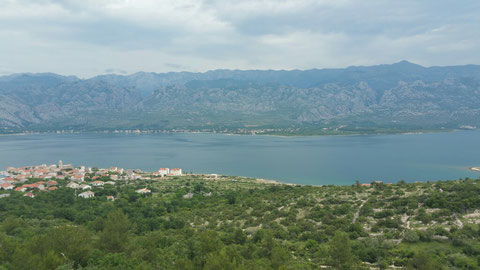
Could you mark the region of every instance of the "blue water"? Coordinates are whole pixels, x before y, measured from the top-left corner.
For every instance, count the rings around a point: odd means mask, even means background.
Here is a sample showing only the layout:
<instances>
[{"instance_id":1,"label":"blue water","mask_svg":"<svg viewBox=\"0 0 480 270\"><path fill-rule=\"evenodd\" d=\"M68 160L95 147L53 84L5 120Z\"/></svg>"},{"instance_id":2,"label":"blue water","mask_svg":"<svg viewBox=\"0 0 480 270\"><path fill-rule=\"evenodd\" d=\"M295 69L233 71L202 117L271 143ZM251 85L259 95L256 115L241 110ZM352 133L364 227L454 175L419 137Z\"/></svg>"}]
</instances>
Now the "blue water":
<instances>
[{"instance_id":1,"label":"blue water","mask_svg":"<svg viewBox=\"0 0 480 270\"><path fill-rule=\"evenodd\" d=\"M244 136L209 134L60 134L10 135L0 136L0 171L8 166L17 166L47 163L55 163L60 159L66 164L106 167L117 166L125 168L137 168L152 171L162 167L179 167L188 172L238 175L278 180L283 182L320 185L325 184L352 184L356 179L363 183L381 179L386 182L395 182L402 179L409 181L444 180L468 177L475 178L480 177L480 173L469 171L469 167L480 166L480 131L459 131L446 133L395 135L292 137L254 136Z\"/></svg>"}]
</instances>

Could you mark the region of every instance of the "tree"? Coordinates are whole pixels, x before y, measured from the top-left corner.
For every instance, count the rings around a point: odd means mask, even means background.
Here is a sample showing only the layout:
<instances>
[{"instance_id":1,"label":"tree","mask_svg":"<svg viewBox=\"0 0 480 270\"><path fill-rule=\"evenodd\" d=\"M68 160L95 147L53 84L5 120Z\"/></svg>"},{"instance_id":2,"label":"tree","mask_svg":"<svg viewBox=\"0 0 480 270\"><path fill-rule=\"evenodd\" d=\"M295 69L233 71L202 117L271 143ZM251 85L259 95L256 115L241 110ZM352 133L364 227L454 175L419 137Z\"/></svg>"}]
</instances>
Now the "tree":
<instances>
[{"instance_id":1,"label":"tree","mask_svg":"<svg viewBox=\"0 0 480 270\"><path fill-rule=\"evenodd\" d=\"M216 231L207 230L202 232L198 236L197 241L198 241L194 251L195 258L195 262L197 266L202 267L204 266L207 260L207 256L212 253L216 253L221 250L223 245Z\"/></svg>"},{"instance_id":2,"label":"tree","mask_svg":"<svg viewBox=\"0 0 480 270\"><path fill-rule=\"evenodd\" d=\"M79 265L86 266L91 249L92 234L83 226L64 226L53 229L50 233L48 239L52 245L52 249L56 251L57 254L61 254L74 263L72 264L76 267Z\"/></svg>"},{"instance_id":3,"label":"tree","mask_svg":"<svg viewBox=\"0 0 480 270\"><path fill-rule=\"evenodd\" d=\"M416 253L413 258L409 261L407 269L430 270L436 270L443 269L432 257L432 255L424 251L419 251L421 252Z\"/></svg>"},{"instance_id":4,"label":"tree","mask_svg":"<svg viewBox=\"0 0 480 270\"><path fill-rule=\"evenodd\" d=\"M274 269L278 269L282 266L286 264L290 258L289 254L288 253L283 247L278 244L275 244L271 251L271 253L270 258L272 262L272 266Z\"/></svg>"},{"instance_id":5,"label":"tree","mask_svg":"<svg viewBox=\"0 0 480 270\"><path fill-rule=\"evenodd\" d=\"M241 245L243 245L245 242L247 238L246 234L240 229L236 229L234 233L234 243Z\"/></svg>"},{"instance_id":6,"label":"tree","mask_svg":"<svg viewBox=\"0 0 480 270\"><path fill-rule=\"evenodd\" d=\"M127 245L129 237L129 233L131 226L131 224L127 216L120 210L113 210L107 217L104 228L100 236L99 243L100 247L107 251L112 252L120 252L124 251Z\"/></svg>"},{"instance_id":7,"label":"tree","mask_svg":"<svg viewBox=\"0 0 480 270\"><path fill-rule=\"evenodd\" d=\"M5 233L9 235L13 235L21 228L26 226L25 222L20 218L17 218L12 216L8 216L3 222L1 227L5 232Z\"/></svg>"},{"instance_id":8,"label":"tree","mask_svg":"<svg viewBox=\"0 0 480 270\"><path fill-rule=\"evenodd\" d=\"M331 241L329 245L330 265L338 269L351 269L354 261L354 256L353 258L351 247L351 243L348 234L341 232L337 232Z\"/></svg>"},{"instance_id":9,"label":"tree","mask_svg":"<svg viewBox=\"0 0 480 270\"><path fill-rule=\"evenodd\" d=\"M235 193L231 192L228 192L230 193L226 193L228 194L226 195L228 203L232 205L235 204L236 200L236 196Z\"/></svg>"}]
</instances>

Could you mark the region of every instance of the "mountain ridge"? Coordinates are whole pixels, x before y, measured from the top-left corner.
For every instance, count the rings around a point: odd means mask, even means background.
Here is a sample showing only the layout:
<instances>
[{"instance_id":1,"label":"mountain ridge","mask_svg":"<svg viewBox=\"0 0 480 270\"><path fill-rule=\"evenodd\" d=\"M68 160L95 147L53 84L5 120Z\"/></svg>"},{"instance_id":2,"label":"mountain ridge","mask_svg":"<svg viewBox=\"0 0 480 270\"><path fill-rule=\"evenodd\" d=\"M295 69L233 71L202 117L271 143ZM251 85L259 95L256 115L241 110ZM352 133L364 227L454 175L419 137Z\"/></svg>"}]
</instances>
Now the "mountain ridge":
<instances>
[{"instance_id":1,"label":"mountain ridge","mask_svg":"<svg viewBox=\"0 0 480 270\"><path fill-rule=\"evenodd\" d=\"M49 73L20 73L0 77L0 130L9 131L19 130L74 129L86 130L139 128L144 129L206 129L239 128L247 126L266 128L334 128L339 125L354 128L383 128L408 129L453 128L463 125L480 126L480 79L480 65L472 65L437 67L425 67L406 61L401 61L390 65L354 66L341 69L279 70L213 70L201 73L185 72L154 73L150 72L139 72L128 75L105 74L86 79Z\"/></svg>"}]
</instances>

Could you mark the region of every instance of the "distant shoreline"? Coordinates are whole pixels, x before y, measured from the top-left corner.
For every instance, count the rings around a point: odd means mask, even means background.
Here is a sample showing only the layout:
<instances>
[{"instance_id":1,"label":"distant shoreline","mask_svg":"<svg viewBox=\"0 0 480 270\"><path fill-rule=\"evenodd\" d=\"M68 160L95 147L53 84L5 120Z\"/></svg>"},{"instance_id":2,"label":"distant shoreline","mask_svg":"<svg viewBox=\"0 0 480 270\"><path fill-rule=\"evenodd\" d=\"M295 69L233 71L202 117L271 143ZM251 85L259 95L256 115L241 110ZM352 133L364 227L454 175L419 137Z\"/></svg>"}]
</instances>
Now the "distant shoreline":
<instances>
[{"instance_id":1,"label":"distant shoreline","mask_svg":"<svg viewBox=\"0 0 480 270\"><path fill-rule=\"evenodd\" d=\"M461 131L469 131L466 129L439 129L435 130L422 130L414 131L410 130L394 132L383 132L361 133L363 132L355 133L347 133L349 132L334 134L323 134L319 133L305 134L298 133L284 134L265 134L259 133L255 134L247 133L223 132L199 131L158 131L144 130L140 131L128 130L123 130L118 132L112 131L67 131L63 132L55 131L44 131L46 132L35 131L4 133L0 133L0 136L17 135L29 135L52 134L131 134L135 135L154 134L208 134L247 136L266 136L287 138L292 137L313 137L336 136L357 136L380 135L416 135L434 133L445 133ZM475 131L480 129L472 129L471 131Z\"/></svg>"},{"instance_id":2,"label":"distant shoreline","mask_svg":"<svg viewBox=\"0 0 480 270\"><path fill-rule=\"evenodd\" d=\"M480 172L480 167L471 167L470 170L478 172Z\"/></svg>"}]
</instances>

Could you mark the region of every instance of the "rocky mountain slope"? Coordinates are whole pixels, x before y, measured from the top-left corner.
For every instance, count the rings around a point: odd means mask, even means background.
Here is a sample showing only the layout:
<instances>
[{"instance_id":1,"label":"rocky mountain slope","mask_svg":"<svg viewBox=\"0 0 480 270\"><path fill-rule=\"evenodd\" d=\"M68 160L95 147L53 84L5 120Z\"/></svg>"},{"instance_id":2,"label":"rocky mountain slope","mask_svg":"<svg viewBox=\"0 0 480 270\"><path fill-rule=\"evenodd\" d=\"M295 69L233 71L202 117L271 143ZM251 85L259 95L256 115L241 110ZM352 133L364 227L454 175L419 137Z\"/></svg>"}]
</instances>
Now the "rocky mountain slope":
<instances>
[{"instance_id":1,"label":"rocky mountain slope","mask_svg":"<svg viewBox=\"0 0 480 270\"><path fill-rule=\"evenodd\" d=\"M231 128L248 126L269 127L327 127L337 125L355 127L376 127L406 129L439 128L455 128L463 125L480 126L480 66L424 67L404 61L395 64L364 67L351 67L343 69L322 69L282 71L262 70L218 70L201 73L138 73L126 76L114 75L102 75L87 80L53 74L17 74L0 77L0 129L4 130L115 129L133 128L146 129L199 128Z\"/></svg>"}]
</instances>

